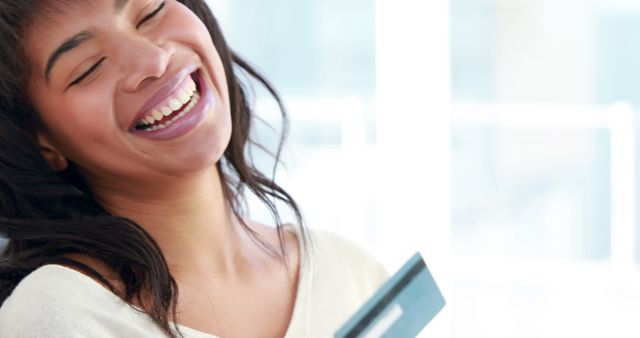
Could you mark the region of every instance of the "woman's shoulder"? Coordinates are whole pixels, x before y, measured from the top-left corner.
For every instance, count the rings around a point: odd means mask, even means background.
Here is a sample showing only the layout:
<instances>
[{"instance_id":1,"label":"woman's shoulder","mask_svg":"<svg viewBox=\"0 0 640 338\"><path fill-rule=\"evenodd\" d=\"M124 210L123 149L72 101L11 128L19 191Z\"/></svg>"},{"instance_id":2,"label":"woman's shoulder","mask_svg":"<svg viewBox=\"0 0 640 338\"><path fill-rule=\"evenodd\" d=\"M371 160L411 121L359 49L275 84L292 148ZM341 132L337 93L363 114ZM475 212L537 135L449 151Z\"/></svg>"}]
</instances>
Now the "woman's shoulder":
<instances>
[{"instance_id":1,"label":"woman's shoulder","mask_svg":"<svg viewBox=\"0 0 640 338\"><path fill-rule=\"evenodd\" d=\"M96 302L113 302L121 299L110 291L109 292L106 286L93 277L75 267L57 264L46 264L36 269L27 275L15 288L2 307L10 300L15 299L20 299L23 304L28 304L28 301L33 301L40 304L46 301L51 304L62 301L66 303L70 303L77 301L83 304L87 304L91 301ZM112 275L100 265L92 263L90 266L101 274L113 284L115 282ZM89 264L89 260L74 256L74 260L79 261L85 264ZM119 284L115 286L119 290Z\"/></svg>"},{"instance_id":2,"label":"woman's shoulder","mask_svg":"<svg viewBox=\"0 0 640 338\"><path fill-rule=\"evenodd\" d=\"M311 252L315 259L323 261L334 267L343 266L351 270L358 270L386 279L388 273L376 256L370 251L360 244L334 232L326 230L311 230L311 236L312 240L311 245Z\"/></svg>"},{"instance_id":3,"label":"woman's shoulder","mask_svg":"<svg viewBox=\"0 0 640 338\"><path fill-rule=\"evenodd\" d=\"M310 267L313 271L317 278L334 278L343 279L348 276L356 283L360 283L360 285L368 285L372 288L376 288L380 285L387 279L389 275L387 271L375 255L363 246L343 236L329 230L315 229L308 229L308 240L305 244L301 239L301 246L305 247L305 253ZM300 230L293 226L290 226L299 238L301 238Z\"/></svg>"},{"instance_id":4,"label":"woman's shoulder","mask_svg":"<svg viewBox=\"0 0 640 338\"><path fill-rule=\"evenodd\" d=\"M309 229L307 244L300 242L305 248L301 261L300 276L295 310L290 329L286 337L310 336L315 337L332 336L336 329L341 325L361 307L387 279L389 275L378 259L368 250L363 246L334 232L325 230ZM290 226L301 240L300 229L295 226Z\"/></svg>"},{"instance_id":5,"label":"woman's shoulder","mask_svg":"<svg viewBox=\"0 0 640 338\"><path fill-rule=\"evenodd\" d=\"M16 287L0 307L0 331L3 337L53 337L70 336L89 336L100 337L115 327L109 327L109 323L113 323L113 318L124 318L121 316L137 316L136 312L131 309L126 303L89 277L79 272L61 265L48 264L36 269L24 278Z\"/></svg>"},{"instance_id":6,"label":"woman's shoulder","mask_svg":"<svg viewBox=\"0 0 640 338\"><path fill-rule=\"evenodd\" d=\"M72 320L58 320L66 316L72 318L77 314L82 313L86 308L87 303L90 299L82 300L81 297L87 298L87 294L83 290L83 284L78 282L72 271L58 265L45 265L28 274L14 289L10 295L0 307L0 331L7 336L19 336L23 333L30 333L35 335L42 334L47 330L59 333L71 328ZM55 320L58 325L51 325Z\"/></svg>"},{"instance_id":7,"label":"woman's shoulder","mask_svg":"<svg viewBox=\"0 0 640 338\"><path fill-rule=\"evenodd\" d=\"M58 302L72 303L86 286L80 282L78 273L70 269L60 265L48 264L38 268L26 276L22 280L14 289L10 295L5 301L0 308L0 315L7 314L7 311L15 310L26 307L30 307L34 308L55 306Z\"/></svg>"}]
</instances>

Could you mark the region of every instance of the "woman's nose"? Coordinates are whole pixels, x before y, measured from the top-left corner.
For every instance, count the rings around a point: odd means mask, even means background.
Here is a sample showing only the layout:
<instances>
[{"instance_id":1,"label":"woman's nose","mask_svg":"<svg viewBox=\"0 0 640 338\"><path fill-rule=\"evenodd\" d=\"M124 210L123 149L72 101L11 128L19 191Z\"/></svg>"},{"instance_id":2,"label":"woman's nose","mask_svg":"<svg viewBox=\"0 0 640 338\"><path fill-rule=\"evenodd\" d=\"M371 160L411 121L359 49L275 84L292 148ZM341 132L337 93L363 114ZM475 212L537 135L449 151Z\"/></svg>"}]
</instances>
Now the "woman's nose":
<instances>
[{"instance_id":1,"label":"woman's nose","mask_svg":"<svg viewBox=\"0 0 640 338\"><path fill-rule=\"evenodd\" d=\"M122 68L125 74L123 89L128 92L134 92L144 87L148 83L163 76L167 70L169 64L175 51L173 44L162 44L156 43L143 36L134 36L128 38L128 44L121 43L121 59Z\"/></svg>"}]
</instances>

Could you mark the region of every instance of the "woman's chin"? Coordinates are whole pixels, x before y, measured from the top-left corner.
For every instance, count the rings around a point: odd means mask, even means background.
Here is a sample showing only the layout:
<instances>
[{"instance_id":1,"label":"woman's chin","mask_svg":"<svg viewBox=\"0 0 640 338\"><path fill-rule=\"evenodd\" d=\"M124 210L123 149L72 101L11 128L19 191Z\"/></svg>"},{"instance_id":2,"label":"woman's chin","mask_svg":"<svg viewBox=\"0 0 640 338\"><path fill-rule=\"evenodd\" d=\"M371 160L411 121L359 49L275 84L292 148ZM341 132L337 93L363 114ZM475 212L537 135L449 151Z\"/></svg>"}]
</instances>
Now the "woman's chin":
<instances>
[{"instance_id":1,"label":"woman's chin","mask_svg":"<svg viewBox=\"0 0 640 338\"><path fill-rule=\"evenodd\" d=\"M157 153L157 156L152 156L153 162L162 166L161 170L166 174L181 176L205 171L216 165L218 161L222 158L230 140L231 134L230 116L218 115L219 111L210 111L197 128L173 142L167 143L160 141L156 141L161 147L152 147L154 150L144 152L147 154Z\"/></svg>"}]
</instances>

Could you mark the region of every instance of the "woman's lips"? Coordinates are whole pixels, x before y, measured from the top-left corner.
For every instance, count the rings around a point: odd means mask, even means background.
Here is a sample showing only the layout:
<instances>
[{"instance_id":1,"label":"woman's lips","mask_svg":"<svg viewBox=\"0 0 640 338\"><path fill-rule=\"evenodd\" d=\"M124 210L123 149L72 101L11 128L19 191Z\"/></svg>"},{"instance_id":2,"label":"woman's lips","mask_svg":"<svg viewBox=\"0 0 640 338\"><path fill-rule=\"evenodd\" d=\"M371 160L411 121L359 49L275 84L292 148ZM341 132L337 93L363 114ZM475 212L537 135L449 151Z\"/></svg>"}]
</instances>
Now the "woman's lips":
<instances>
[{"instance_id":1,"label":"woman's lips","mask_svg":"<svg viewBox=\"0 0 640 338\"><path fill-rule=\"evenodd\" d=\"M141 108L130 123L130 130L134 130L137 123L139 121L150 113L152 109L160 104L172 96L176 96L176 92L184 83L196 69L196 65L190 65L192 66L186 67L176 74L176 76L167 83L154 94Z\"/></svg>"},{"instance_id":2,"label":"woman's lips","mask_svg":"<svg viewBox=\"0 0 640 338\"><path fill-rule=\"evenodd\" d=\"M197 89L194 98L199 95L199 98L188 111L185 111L183 115L174 120L163 129L149 130L138 130L134 127L131 131L134 135L156 140L168 140L176 138L185 134L197 126L204 116L206 112L210 109L214 102L214 98L212 90L203 79L203 75L201 69L194 74Z\"/></svg>"},{"instance_id":3,"label":"woman's lips","mask_svg":"<svg viewBox=\"0 0 640 338\"><path fill-rule=\"evenodd\" d=\"M195 81L195 74L190 74L173 95L163 101L152 109L142 118L136 122L135 129L141 131L152 131L158 129L162 129L179 117L189 112L198 101L200 96L197 90L197 85Z\"/></svg>"}]
</instances>

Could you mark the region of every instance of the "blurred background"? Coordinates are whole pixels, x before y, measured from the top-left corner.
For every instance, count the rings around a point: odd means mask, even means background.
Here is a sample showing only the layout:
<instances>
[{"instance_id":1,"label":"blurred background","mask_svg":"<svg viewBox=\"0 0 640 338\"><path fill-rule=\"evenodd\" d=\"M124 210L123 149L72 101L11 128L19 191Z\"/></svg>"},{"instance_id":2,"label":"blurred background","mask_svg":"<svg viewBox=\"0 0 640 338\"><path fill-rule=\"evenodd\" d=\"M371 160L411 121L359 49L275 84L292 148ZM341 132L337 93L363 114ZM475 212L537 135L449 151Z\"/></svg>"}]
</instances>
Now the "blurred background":
<instances>
[{"instance_id":1,"label":"blurred background","mask_svg":"<svg viewBox=\"0 0 640 338\"><path fill-rule=\"evenodd\" d=\"M291 132L284 154L285 164L277 177L302 204L309 227L333 230L369 248L393 273L415 251L420 249L449 303L423 333L423 337L640 337L640 250L639 185L637 113L640 107L640 1L596 0L349 0L269 0L218 0L211 2L231 45L260 69L282 93L291 114ZM255 86L259 115L274 127L279 121L274 104ZM274 146L274 129L261 124L255 137ZM269 222L267 215L253 202L252 216ZM266 154L256 154L256 160L267 168L271 163Z\"/></svg>"}]
</instances>

